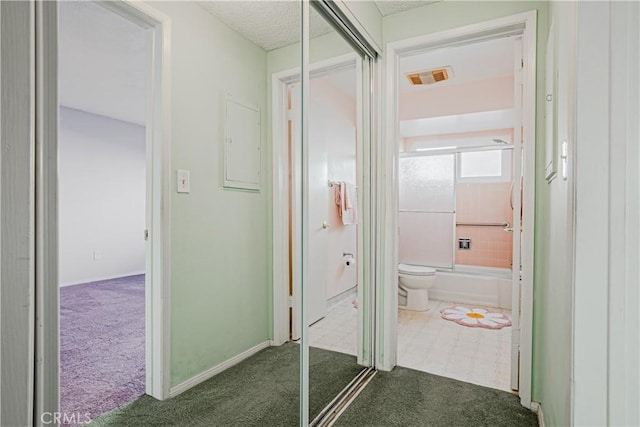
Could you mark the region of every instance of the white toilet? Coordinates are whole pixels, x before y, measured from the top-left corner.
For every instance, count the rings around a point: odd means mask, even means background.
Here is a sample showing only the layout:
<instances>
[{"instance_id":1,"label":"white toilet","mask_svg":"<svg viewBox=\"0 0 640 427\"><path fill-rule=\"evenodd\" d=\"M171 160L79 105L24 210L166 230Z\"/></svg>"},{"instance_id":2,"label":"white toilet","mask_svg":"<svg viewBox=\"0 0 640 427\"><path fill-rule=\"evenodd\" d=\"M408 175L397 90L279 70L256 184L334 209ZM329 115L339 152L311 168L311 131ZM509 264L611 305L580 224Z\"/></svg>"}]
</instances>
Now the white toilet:
<instances>
[{"instance_id":1,"label":"white toilet","mask_svg":"<svg viewBox=\"0 0 640 427\"><path fill-rule=\"evenodd\" d=\"M399 307L403 309L418 311L426 311L428 308L428 289L434 286L436 270L430 267L405 264L399 264L398 268L399 274L399 279L398 283L399 287Z\"/></svg>"}]
</instances>

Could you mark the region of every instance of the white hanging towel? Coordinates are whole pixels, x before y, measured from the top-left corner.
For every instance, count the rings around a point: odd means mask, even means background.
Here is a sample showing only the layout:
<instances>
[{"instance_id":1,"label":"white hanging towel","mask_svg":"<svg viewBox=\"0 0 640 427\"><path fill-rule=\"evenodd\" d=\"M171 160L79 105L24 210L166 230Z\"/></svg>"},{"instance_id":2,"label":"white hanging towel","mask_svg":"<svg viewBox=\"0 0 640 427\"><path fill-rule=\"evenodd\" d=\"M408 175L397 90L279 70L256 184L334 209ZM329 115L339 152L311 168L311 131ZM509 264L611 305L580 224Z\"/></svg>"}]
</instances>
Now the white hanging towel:
<instances>
[{"instance_id":1,"label":"white hanging towel","mask_svg":"<svg viewBox=\"0 0 640 427\"><path fill-rule=\"evenodd\" d=\"M337 187L336 203L339 207L339 212L344 225L353 225L357 224L357 193L355 185L347 182L341 181Z\"/></svg>"}]
</instances>

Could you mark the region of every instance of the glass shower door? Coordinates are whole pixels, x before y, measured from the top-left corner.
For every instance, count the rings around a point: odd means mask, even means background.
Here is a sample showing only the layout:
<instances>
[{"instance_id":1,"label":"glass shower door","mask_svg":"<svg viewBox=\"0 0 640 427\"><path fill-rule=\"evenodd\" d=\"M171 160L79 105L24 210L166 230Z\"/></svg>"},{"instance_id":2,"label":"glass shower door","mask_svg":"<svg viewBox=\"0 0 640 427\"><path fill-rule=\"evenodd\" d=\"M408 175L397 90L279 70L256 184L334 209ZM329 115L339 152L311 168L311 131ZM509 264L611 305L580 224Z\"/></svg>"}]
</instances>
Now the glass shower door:
<instances>
[{"instance_id":1,"label":"glass shower door","mask_svg":"<svg viewBox=\"0 0 640 427\"><path fill-rule=\"evenodd\" d=\"M455 153L434 155L403 155L399 161L399 263L428 266L436 268L452 269L454 265L455 215Z\"/></svg>"}]
</instances>

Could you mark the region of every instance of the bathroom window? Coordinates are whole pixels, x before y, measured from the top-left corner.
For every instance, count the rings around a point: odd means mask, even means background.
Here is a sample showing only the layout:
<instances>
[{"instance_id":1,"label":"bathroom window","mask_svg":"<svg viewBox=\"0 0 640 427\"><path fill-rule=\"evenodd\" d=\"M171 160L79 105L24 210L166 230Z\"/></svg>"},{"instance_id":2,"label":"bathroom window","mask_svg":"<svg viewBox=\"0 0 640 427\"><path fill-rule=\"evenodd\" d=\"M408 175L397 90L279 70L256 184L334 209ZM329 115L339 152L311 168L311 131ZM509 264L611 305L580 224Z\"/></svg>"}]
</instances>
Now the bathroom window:
<instances>
[{"instance_id":1,"label":"bathroom window","mask_svg":"<svg viewBox=\"0 0 640 427\"><path fill-rule=\"evenodd\" d=\"M491 150L489 151L484 151L462 152L458 154L458 182L485 182L508 181L511 179L511 158L512 154L511 150Z\"/></svg>"}]
</instances>

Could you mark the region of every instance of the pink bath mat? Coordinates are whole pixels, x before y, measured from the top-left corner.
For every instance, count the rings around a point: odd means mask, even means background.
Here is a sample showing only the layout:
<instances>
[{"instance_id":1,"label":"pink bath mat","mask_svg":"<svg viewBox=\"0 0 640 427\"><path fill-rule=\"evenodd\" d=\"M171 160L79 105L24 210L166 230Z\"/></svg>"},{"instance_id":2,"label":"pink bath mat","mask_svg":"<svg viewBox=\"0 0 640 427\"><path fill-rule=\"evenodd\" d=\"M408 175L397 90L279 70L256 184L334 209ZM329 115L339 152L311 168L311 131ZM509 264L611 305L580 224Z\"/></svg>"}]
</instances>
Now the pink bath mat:
<instances>
[{"instance_id":1,"label":"pink bath mat","mask_svg":"<svg viewBox=\"0 0 640 427\"><path fill-rule=\"evenodd\" d=\"M461 325L469 327L477 327L491 329L500 329L513 325L509 317L501 313L489 312L488 310L481 308L469 308L461 306L456 306L454 307L441 310L441 316L443 319L453 321Z\"/></svg>"}]
</instances>

